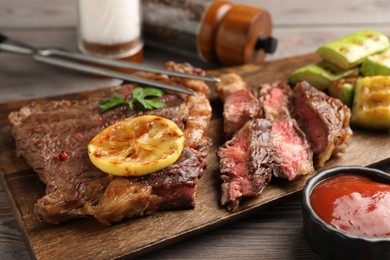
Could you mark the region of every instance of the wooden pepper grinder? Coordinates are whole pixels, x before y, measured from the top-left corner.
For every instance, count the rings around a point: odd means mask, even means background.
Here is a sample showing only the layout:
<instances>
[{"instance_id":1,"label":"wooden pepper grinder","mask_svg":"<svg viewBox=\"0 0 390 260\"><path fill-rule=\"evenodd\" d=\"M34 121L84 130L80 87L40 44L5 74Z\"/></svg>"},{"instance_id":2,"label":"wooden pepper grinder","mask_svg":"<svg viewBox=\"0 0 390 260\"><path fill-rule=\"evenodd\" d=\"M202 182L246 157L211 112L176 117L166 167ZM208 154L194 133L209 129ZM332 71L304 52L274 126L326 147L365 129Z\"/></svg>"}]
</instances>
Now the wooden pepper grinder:
<instances>
[{"instance_id":1,"label":"wooden pepper grinder","mask_svg":"<svg viewBox=\"0 0 390 260\"><path fill-rule=\"evenodd\" d=\"M252 6L236 5L228 1L193 0L189 1L165 1L143 0L143 24L145 43L151 46L198 58L207 62L218 62L225 65L236 65L248 63L259 63L263 61L266 53L273 53L276 49L277 40L271 36L272 28L271 16L266 10Z\"/></svg>"}]
</instances>

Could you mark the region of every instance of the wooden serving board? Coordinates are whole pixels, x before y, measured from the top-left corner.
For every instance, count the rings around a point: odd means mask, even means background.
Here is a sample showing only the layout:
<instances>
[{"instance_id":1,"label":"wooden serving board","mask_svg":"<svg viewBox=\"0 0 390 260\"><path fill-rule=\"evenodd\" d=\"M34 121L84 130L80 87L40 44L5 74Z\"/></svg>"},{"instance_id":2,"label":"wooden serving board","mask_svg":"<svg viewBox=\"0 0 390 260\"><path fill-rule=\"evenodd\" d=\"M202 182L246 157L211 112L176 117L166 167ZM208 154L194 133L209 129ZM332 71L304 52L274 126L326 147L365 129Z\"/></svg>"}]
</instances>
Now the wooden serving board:
<instances>
[{"instance_id":1,"label":"wooden serving board","mask_svg":"<svg viewBox=\"0 0 390 260\"><path fill-rule=\"evenodd\" d=\"M223 143L222 134L221 103L217 99L214 92L210 97L213 108L213 116L208 132L214 143L208 157L208 167L199 182L195 209L190 210L159 212L151 216L124 221L109 227L103 226L93 219L81 219L72 221L59 225L51 225L39 222L34 214L33 207L37 199L43 196L45 188L36 175L28 166L23 159L16 157L14 143L11 137L7 116L10 111L18 109L29 101L22 101L0 104L0 163L1 179L23 233L34 257L41 259L109 259L123 257L133 258L187 238L242 218L255 211L264 209L268 206L301 190L309 176L304 176L293 182L274 179L259 198L244 200L238 212L230 213L219 205L220 192L219 187L220 182L216 152L217 147ZM390 134L386 132L366 132L355 130L345 154L328 162L325 167L340 165L355 165L368 166L386 162L390 157ZM217 75L228 72L235 72L240 74L248 81L252 83L263 83L272 81L276 79L286 79L290 72L304 65L319 59L315 54L280 60L262 65L249 65L224 69L216 71L210 71L210 74ZM81 93L60 97L64 98L75 98L92 95L94 93Z\"/></svg>"}]
</instances>

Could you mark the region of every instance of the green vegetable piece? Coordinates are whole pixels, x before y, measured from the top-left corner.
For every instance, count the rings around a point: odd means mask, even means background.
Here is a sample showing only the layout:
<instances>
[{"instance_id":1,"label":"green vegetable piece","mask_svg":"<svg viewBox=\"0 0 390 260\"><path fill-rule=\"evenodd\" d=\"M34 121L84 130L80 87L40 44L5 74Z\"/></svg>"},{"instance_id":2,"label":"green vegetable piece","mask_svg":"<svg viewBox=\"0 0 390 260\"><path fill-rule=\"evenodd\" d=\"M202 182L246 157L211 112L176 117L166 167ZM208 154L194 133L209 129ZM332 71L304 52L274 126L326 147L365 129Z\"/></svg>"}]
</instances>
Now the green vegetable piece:
<instances>
[{"instance_id":1,"label":"green vegetable piece","mask_svg":"<svg viewBox=\"0 0 390 260\"><path fill-rule=\"evenodd\" d=\"M381 52L378 54L390 55L390 47Z\"/></svg>"},{"instance_id":2,"label":"green vegetable piece","mask_svg":"<svg viewBox=\"0 0 390 260\"><path fill-rule=\"evenodd\" d=\"M295 85L299 81L307 81L313 86L320 90L324 91L328 89L331 85L333 81L349 76L358 75L359 73L359 68L350 69L352 70L343 71L338 68L324 62L318 62L316 63L310 64L295 71L291 74L288 80Z\"/></svg>"},{"instance_id":3,"label":"green vegetable piece","mask_svg":"<svg viewBox=\"0 0 390 260\"><path fill-rule=\"evenodd\" d=\"M132 90L132 96L130 100L127 100L122 96L116 93L109 99L101 100L99 103L99 107L101 112L105 112L115 107L125 105L131 108L137 103L141 104L143 108L149 110L162 108L167 107L165 103L159 100L155 99L151 99L150 97L160 97L164 95L164 93L162 90L150 87L148 88L137 87Z\"/></svg>"},{"instance_id":4,"label":"green vegetable piece","mask_svg":"<svg viewBox=\"0 0 390 260\"><path fill-rule=\"evenodd\" d=\"M352 84L346 83L342 85L342 92L343 100L342 98L343 103L344 103L349 107L351 107L353 102L354 88L354 86Z\"/></svg>"},{"instance_id":5,"label":"green vegetable piece","mask_svg":"<svg viewBox=\"0 0 390 260\"><path fill-rule=\"evenodd\" d=\"M371 30L363 30L351 34L326 44L319 48L317 52L321 57L324 60L335 65L344 70L347 70L356 67L362 63L364 59L370 55L376 54L389 48L390 44L389 40L387 36L379 32Z\"/></svg>"},{"instance_id":6,"label":"green vegetable piece","mask_svg":"<svg viewBox=\"0 0 390 260\"><path fill-rule=\"evenodd\" d=\"M361 73L365 76L373 76L377 75L390 76L390 51L389 54L378 54L367 57L363 62L361 68Z\"/></svg>"},{"instance_id":7,"label":"green vegetable piece","mask_svg":"<svg viewBox=\"0 0 390 260\"><path fill-rule=\"evenodd\" d=\"M340 99L343 103L350 107L352 106L354 91L354 89L355 83L358 77L356 76L351 76L353 77L348 77L332 82L332 84L328 89L328 94L333 97Z\"/></svg>"},{"instance_id":8,"label":"green vegetable piece","mask_svg":"<svg viewBox=\"0 0 390 260\"><path fill-rule=\"evenodd\" d=\"M352 111L351 124L364 128L375 129L382 129L386 130L390 129L390 76L375 76L371 77L366 77L358 78L355 84L355 91Z\"/></svg>"}]
</instances>

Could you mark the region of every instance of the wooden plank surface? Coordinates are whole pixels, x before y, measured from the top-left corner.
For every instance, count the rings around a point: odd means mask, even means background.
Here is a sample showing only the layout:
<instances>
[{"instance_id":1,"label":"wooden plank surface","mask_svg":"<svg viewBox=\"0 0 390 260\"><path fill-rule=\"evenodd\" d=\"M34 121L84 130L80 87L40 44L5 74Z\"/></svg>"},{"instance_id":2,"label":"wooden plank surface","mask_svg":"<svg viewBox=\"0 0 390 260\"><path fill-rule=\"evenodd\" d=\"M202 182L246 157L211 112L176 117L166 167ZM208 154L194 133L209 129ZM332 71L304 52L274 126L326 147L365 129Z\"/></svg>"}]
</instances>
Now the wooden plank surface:
<instances>
[{"instance_id":1,"label":"wooden plank surface","mask_svg":"<svg viewBox=\"0 0 390 260\"><path fill-rule=\"evenodd\" d=\"M209 153L205 172L199 183L195 209L191 210L159 212L151 216L125 221L110 227L103 226L91 219L76 220L56 226L38 222L33 209L34 202L44 194L44 186L39 180L34 172L26 165L22 159L15 157L14 144L10 135L10 128L6 120L6 114L27 102L11 102L0 105L1 120L0 137L0 169L5 190L9 197L21 227L35 257L39 259L78 259L97 258L108 259L122 257L136 257L156 250L160 248L194 236L243 218L276 202L300 191L308 178L313 175L303 176L292 182L277 180L272 181L267 187L261 196L243 202L238 212L231 213L219 206L219 177L218 160L216 156L216 149L225 141L220 134L222 131L221 104L211 96L214 115L207 133L213 139L213 146ZM390 133L364 132L355 130L345 154L330 161L325 167L340 165L369 165L376 164L386 161L390 158ZM255 65L249 65L212 71L212 74L235 72L239 73L250 83L270 82L275 78L284 79L295 69L318 59L317 55L307 55L271 62L261 66ZM78 248L80 244L84 245Z\"/></svg>"},{"instance_id":2,"label":"wooden plank surface","mask_svg":"<svg viewBox=\"0 0 390 260\"><path fill-rule=\"evenodd\" d=\"M226 225L221 228L211 231L142 257L142 259L302 259L315 259L316 255L312 251L302 235L302 221L299 195L279 205L263 211L255 212L243 219ZM390 35L390 25L388 13L390 9L390 1L386 0L365 1L361 0L342 1L328 0L298 0L294 1L276 0L235 0L234 2L259 6L270 11L274 24L274 36L278 38L278 48L276 53L267 56L267 60L274 60L313 52L322 44L351 32L365 28L376 29ZM0 0L0 31L18 39L39 46L58 46L72 50L76 50L76 17L75 0L64 1L56 0ZM0 53L0 103L9 101L84 91L105 86L105 83L116 84L109 80L105 82L96 79L70 73L43 65L32 63L28 58ZM5 193L0 184L0 259L30 259L27 245L23 238ZM185 60L205 68L215 68L219 65L204 64L174 54L161 52L153 49L146 49L144 63L159 68L168 58L180 61ZM390 166L384 165L382 169L389 171ZM57 87L57 81L62 83Z\"/></svg>"}]
</instances>

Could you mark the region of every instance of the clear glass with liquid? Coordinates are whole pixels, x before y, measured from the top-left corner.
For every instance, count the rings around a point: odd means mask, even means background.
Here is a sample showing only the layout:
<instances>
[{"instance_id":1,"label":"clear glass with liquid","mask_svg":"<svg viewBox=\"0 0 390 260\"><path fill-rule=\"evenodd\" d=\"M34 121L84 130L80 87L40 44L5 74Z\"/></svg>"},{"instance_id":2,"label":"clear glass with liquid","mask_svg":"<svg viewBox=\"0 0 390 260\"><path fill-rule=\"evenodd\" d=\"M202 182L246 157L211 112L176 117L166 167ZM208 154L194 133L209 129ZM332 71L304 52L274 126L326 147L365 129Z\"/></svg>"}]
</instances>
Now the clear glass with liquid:
<instances>
[{"instance_id":1,"label":"clear glass with liquid","mask_svg":"<svg viewBox=\"0 0 390 260\"><path fill-rule=\"evenodd\" d=\"M78 46L80 51L84 53L116 59L123 59L142 62L143 47L142 32L141 1L137 0L78 0Z\"/></svg>"}]
</instances>

